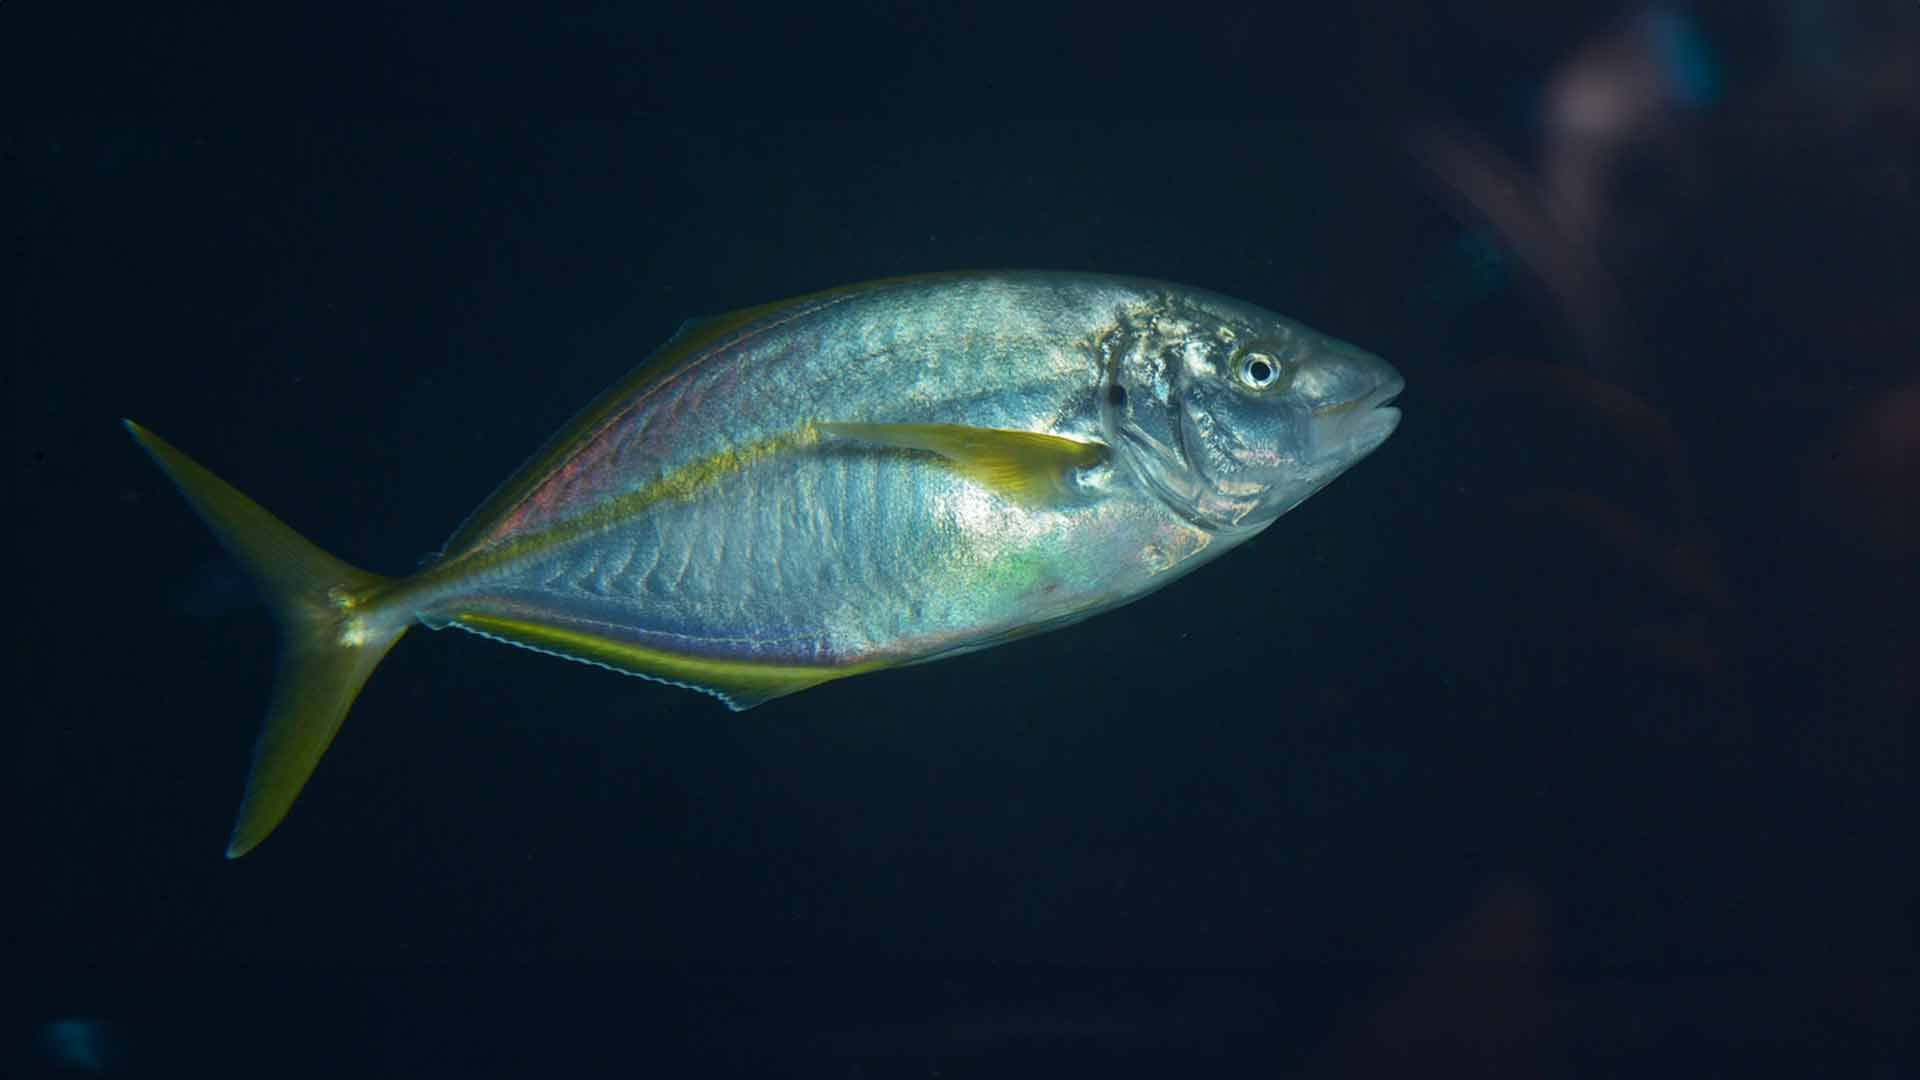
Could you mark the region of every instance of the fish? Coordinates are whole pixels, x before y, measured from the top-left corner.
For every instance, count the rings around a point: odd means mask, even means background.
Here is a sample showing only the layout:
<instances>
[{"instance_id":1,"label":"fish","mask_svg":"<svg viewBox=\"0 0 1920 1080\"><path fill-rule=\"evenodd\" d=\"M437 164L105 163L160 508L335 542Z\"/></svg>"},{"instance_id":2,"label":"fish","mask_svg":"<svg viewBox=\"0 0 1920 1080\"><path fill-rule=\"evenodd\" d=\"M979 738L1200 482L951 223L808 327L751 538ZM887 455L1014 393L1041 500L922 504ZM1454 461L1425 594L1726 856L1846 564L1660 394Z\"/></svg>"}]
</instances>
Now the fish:
<instances>
[{"instance_id":1,"label":"fish","mask_svg":"<svg viewBox=\"0 0 1920 1080\"><path fill-rule=\"evenodd\" d=\"M437 555L410 576L384 577L338 561L156 434L128 419L123 424L260 588L280 627L281 659L226 855L252 851L285 818L375 667L411 627L457 630L705 693L738 711L836 679L967 653L1078 622L1158 590L1253 537L1385 442L1398 425L1402 378L1385 360L1261 308L1193 287L1088 272L952 272L876 280L692 322L579 413L470 515Z\"/></svg>"}]
</instances>

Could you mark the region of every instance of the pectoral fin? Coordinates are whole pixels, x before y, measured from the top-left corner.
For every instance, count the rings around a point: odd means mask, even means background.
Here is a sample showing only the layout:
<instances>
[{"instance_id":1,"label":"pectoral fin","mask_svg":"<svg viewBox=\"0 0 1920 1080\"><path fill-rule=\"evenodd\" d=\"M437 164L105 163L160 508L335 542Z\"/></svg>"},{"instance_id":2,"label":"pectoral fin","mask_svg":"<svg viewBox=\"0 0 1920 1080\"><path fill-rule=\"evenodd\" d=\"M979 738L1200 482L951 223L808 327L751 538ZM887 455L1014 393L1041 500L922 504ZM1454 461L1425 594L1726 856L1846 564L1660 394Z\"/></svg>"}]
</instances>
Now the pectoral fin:
<instances>
[{"instance_id":1,"label":"pectoral fin","mask_svg":"<svg viewBox=\"0 0 1920 1080\"><path fill-rule=\"evenodd\" d=\"M1029 504L1042 503L1066 496L1066 480L1070 471L1100 464L1108 455L1104 443L1084 442L1048 434L947 424L820 423L816 426L823 433L887 446L927 451L947 459L971 480L1011 500Z\"/></svg>"}]
</instances>

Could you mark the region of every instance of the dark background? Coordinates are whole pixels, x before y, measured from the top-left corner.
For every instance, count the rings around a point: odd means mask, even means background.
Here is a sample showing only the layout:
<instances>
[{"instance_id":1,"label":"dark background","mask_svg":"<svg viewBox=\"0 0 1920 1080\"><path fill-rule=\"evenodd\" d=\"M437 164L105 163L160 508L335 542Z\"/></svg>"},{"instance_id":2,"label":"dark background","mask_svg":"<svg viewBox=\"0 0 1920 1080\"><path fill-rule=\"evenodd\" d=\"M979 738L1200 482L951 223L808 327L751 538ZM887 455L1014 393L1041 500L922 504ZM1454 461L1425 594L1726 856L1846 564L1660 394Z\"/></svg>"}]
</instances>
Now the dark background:
<instances>
[{"instance_id":1,"label":"dark background","mask_svg":"<svg viewBox=\"0 0 1920 1080\"><path fill-rule=\"evenodd\" d=\"M3 1072L150 1075L1915 1075L1914 717L1920 714L1920 369L1920 37L1911 3L1557 4L1473 2L922 9L607 5L554 15L463 5L5 8L15 451L15 844ZM845 681L738 716L703 697L453 635L413 634L376 675L286 826L244 861L220 858L274 662L270 624L198 522L116 425L137 417L346 560L388 573L411 568L543 438L686 319L875 276L975 267L1084 269L1168 278L1255 301L1389 357L1408 378L1401 431L1374 456L1248 547L1168 591L1079 627L950 662Z\"/></svg>"}]
</instances>

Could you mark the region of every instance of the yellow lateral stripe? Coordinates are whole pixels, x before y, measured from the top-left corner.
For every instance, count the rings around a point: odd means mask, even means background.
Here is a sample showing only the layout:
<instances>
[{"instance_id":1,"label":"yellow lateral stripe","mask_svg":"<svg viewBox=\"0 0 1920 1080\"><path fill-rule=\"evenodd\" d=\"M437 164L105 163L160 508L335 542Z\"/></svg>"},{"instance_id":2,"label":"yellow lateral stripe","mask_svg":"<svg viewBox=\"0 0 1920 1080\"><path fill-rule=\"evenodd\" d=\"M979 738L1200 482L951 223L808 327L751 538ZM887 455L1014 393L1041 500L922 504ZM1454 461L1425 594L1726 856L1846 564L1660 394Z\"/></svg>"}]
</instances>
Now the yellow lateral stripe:
<instances>
[{"instance_id":1,"label":"yellow lateral stripe","mask_svg":"<svg viewBox=\"0 0 1920 1080\"><path fill-rule=\"evenodd\" d=\"M606 529L656 504L671 499L690 499L707 487L766 458L818 443L819 430L811 424L743 446L728 448L706 458L690 462L637 489L605 499L574 516L493 548L484 549L464 557L450 557L404 583L407 588L418 589L533 556L569 541Z\"/></svg>"},{"instance_id":2,"label":"yellow lateral stripe","mask_svg":"<svg viewBox=\"0 0 1920 1080\"><path fill-rule=\"evenodd\" d=\"M812 423L688 463L636 489L606 499L548 527L462 557L450 557L402 584L403 590L422 590L537 555L566 543L615 526L657 504L672 499L690 499L717 482L769 457L818 444L823 433L887 446L925 450L945 458L969 478L1014 501L1035 505L1062 496L1066 470L1093 466L1106 459L1107 447L1043 433L942 424L821 423Z\"/></svg>"},{"instance_id":3,"label":"yellow lateral stripe","mask_svg":"<svg viewBox=\"0 0 1920 1080\"><path fill-rule=\"evenodd\" d=\"M696 657L614 640L588 632L480 613L465 613L454 617L455 624L481 634L536 649L646 677L715 692L739 709L829 681L888 667L887 661L873 661L837 667L763 663Z\"/></svg>"}]
</instances>

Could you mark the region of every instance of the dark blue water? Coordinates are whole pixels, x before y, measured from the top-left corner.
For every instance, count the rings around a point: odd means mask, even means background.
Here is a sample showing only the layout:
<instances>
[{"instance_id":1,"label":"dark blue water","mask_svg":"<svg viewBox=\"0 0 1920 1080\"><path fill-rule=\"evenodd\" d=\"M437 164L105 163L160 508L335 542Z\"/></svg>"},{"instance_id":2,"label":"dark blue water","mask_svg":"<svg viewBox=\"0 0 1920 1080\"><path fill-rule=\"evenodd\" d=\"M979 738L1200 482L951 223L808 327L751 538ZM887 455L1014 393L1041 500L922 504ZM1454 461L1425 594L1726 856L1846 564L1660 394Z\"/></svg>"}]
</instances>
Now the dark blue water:
<instances>
[{"instance_id":1,"label":"dark blue water","mask_svg":"<svg viewBox=\"0 0 1920 1080\"><path fill-rule=\"evenodd\" d=\"M608 6L566 17L416 5L404 11L10 13L14 404L17 843L4 1069L14 1075L1496 1076L1913 1075L1920 881L1914 857L1914 718L1920 715L1920 190L1920 21L1910 3L1431 4L1239 5L1126 14L1104 7L900 14L890 5L781 14ZM412 568L543 438L686 319L875 276L972 267L1073 268L1171 278L1257 302L1389 357L1408 378L1403 427L1383 449L1250 546L1164 593L1080 627L958 660L839 683L738 716L699 696L455 635L412 635L378 672L285 827L244 861L220 858L273 667L272 629L186 508L117 427L121 415L148 423L343 559L392 574Z\"/></svg>"}]
</instances>

